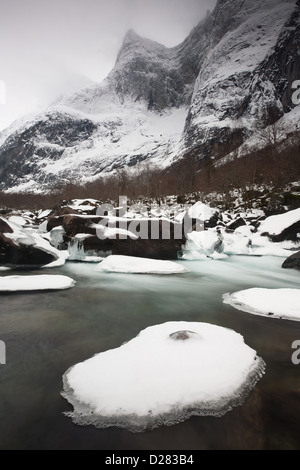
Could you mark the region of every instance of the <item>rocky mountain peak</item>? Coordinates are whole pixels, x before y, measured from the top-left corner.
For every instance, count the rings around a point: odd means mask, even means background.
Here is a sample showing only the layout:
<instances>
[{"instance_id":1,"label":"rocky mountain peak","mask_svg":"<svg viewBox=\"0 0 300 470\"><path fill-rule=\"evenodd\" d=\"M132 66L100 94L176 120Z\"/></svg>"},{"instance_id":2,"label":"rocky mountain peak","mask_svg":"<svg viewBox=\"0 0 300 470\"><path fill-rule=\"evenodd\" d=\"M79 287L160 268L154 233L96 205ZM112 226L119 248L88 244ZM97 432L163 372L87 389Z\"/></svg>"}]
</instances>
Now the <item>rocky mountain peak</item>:
<instances>
[{"instance_id":1,"label":"rocky mountain peak","mask_svg":"<svg viewBox=\"0 0 300 470\"><path fill-rule=\"evenodd\" d=\"M148 160L164 167L183 157L200 161L225 157L251 139L256 126L266 114L273 122L280 120L287 128L292 112L292 82L299 79L300 0L219 0L213 12L200 22L180 45L171 49L152 40L143 38L132 30L127 32L112 71L101 84L82 90L58 102L50 112L56 119L48 119L47 112L27 122L25 126L14 126L12 131L0 134L0 189L12 188L42 190L56 184L83 178L87 181L100 175Z\"/></svg>"}]
</instances>

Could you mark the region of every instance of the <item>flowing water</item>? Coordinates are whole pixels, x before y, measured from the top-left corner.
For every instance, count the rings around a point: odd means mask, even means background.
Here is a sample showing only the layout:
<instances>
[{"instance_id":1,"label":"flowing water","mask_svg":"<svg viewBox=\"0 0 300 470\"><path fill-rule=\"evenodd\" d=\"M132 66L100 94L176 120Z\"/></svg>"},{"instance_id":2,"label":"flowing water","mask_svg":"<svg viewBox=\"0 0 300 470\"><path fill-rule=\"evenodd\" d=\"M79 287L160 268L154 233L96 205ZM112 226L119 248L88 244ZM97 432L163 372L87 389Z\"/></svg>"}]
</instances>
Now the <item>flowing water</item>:
<instances>
[{"instance_id":1,"label":"flowing water","mask_svg":"<svg viewBox=\"0 0 300 470\"><path fill-rule=\"evenodd\" d=\"M95 271L95 265L69 262L62 268L45 271L41 274L65 274L77 281L76 287L67 291L0 295L0 340L5 341L7 350L7 364L0 367L0 449L76 449L137 450L258 449L300 449L300 366L295 366L291 361L293 341L300 340L300 323L256 316L236 310L222 303L222 294L252 287L281 288L285 287L300 288L300 274L296 271L287 271L280 268L283 259L268 257L258 258L233 257L220 261L184 262L192 272L177 276L162 276L107 274ZM122 429L112 428L102 430L74 425L62 412L71 410L70 404L61 397L63 373L71 366L107 349L115 348L134 337L144 328L169 321L195 321L206 322L230 328L243 335L246 343L258 352L267 364L266 373L244 404L220 418L208 417L194 417L176 426L159 428L150 432L134 434ZM220 369L222 366L222 350L220 350ZM35 271L21 274L40 274Z\"/></svg>"}]
</instances>

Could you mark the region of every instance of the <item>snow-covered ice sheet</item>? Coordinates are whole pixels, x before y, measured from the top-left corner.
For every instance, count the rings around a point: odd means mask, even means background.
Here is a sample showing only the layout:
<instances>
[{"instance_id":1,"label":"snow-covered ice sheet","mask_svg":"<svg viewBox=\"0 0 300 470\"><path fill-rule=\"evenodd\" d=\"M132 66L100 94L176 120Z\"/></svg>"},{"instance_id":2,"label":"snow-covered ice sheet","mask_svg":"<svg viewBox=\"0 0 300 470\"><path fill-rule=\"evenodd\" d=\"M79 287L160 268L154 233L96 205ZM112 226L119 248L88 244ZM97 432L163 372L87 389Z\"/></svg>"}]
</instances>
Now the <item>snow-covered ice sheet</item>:
<instances>
[{"instance_id":1,"label":"snow-covered ice sheet","mask_svg":"<svg viewBox=\"0 0 300 470\"><path fill-rule=\"evenodd\" d=\"M230 305L239 310L258 315L267 316L271 318L287 319L289 320L300 321L300 289L273 289L254 288L241 291L231 294L224 294L223 299L224 303Z\"/></svg>"},{"instance_id":2,"label":"snow-covered ice sheet","mask_svg":"<svg viewBox=\"0 0 300 470\"><path fill-rule=\"evenodd\" d=\"M69 369L64 376L64 389L63 396L74 406L74 411L66 414L76 423L81 425L92 424L101 428L112 426L118 426L137 432L163 425L173 425L194 415L207 415L222 416L234 406L240 405L264 372L265 364L255 351L246 345L242 336L232 330L204 323L188 322L170 322L145 329L135 338L118 348L101 353L92 358Z\"/></svg>"},{"instance_id":3,"label":"snow-covered ice sheet","mask_svg":"<svg viewBox=\"0 0 300 470\"><path fill-rule=\"evenodd\" d=\"M102 271L118 273L145 274L178 274L187 272L187 269L183 266L177 263L170 261L166 261L149 259L118 255L111 255L106 258L98 265L97 270Z\"/></svg>"},{"instance_id":4,"label":"snow-covered ice sheet","mask_svg":"<svg viewBox=\"0 0 300 470\"><path fill-rule=\"evenodd\" d=\"M25 276L6 276L0 277L0 292L16 292L29 291L52 290L62 290L71 288L75 286L75 281L69 277L60 275L39 275L29 276L23 275Z\"/></svg>"}]
</instances>

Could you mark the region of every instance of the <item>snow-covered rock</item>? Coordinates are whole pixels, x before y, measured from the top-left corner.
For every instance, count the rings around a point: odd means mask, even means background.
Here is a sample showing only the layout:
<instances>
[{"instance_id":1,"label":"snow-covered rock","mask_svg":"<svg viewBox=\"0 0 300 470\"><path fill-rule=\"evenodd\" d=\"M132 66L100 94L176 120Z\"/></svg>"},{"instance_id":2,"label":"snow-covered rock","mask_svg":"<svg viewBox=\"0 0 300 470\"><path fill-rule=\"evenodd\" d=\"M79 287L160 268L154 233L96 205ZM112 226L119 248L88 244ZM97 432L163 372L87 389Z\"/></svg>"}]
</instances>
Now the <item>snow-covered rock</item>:
<instances>
[{"instance_id":1,"label":"snow-covered rock","mask_svg":"<svg viewBox=\"0 0 300 470\"><path fill-rule=\"evenodd\" d=\"M201 202L197 202L189 209L188 213L188 217L192 219L195 219L204 223L205 222L210 221L210 219L216 215L219 211Z\"/></svg>"},{"instance_id":2,"label":"snow-covered rock","mask_svg":"<svg viewBox=\"0 0 300 470\"><path fill-rule=\"evenodd\" d=\"M211 229L206 231L194 231L187 235L187 241L184 247L182 259L187 260L205 259L207 257L214 258L218 254L222 254L224 250L223 236L220 230Z\"/></svg>"},{"instance_id":3,"label":"snow-covered rock","mask_svg":"<svg viewBox=\"0 0 300 470\"><path fill-rule=\"evenodd\" d=\"M170 261L155 260L149 259L126 256L117 255L113 255L106 258L98 265L97 270L101 271L118 273L151 274L181 274L187 272L186 268L180 264Z\"/></svg>"},{"instance_id":4,"label":"snow-covered rock","mask_svg":"<svg viewBox=\"0 0 300 470\"><path fill-rule=\"evenodd\" d=\"M163 425L173 425L194 415L198 416L205 415L221 416L237 405L241 405L248 394L262 376L265 366L263 360L257 356L256 352L245 344L242 336L231 330L203 323L171 322L145 329L137 337L118 348L97 355L92 358L69 369L64 376L64 389L63 396L74 406L74 411L66 413L75 423L83 425L94 425L101 428L116 426L137 432Z\"/></svg>"},{"instance_id":5,"label":"snow-covered rock","mask_svg":"<svg viewBox=\"0 0 300 470\"><path fill-rule=\"evenodd\" d=\"M12 222L0 217L0 225L1 229L0 234L0 246L1 248L0 261L2 265L23 266L56 267L62 266L70 255L67 251L60 251L55 248L34 229L29 228L27 229L15 224Z\"/></svg>"},{"instance_id":6,"label":"snow-covered rock","mask_svg":"<svg viewBox=\"0 0 300 470\"><path fill-rule=\"evenodd\" d=\"M260 224L259 231L260 233L268 236L274 241L281 241L285 240L300 241L300 208L295 210L282 214L269 217Z\"/></svg>"},{"instance_id":7,"label":"snow-covered rock","mask_svg":"<svg viewBox=\"0 0 300 470\"><path fill-rule=\"evenodd\" d=\"M289 320L300 321L300 289L270 289L254 288L230 294L224 294L223 299L224 303L228 304L239 310L257 315L267 316L271 318L287 319Z\"/></svg>"},{"instance_id":8,"label":"snow-covered rock","mask_svg":"<svg viewBox=\"0 0 300 470\"><path fill-rule=\"evenodd\" d=\"M71 288L75 286L75 281L67 276L57 275L43 275L27 276L0 276L0 292L19 292L36 291L59 290L63 290Z\"/></svg>"}]
</instances>

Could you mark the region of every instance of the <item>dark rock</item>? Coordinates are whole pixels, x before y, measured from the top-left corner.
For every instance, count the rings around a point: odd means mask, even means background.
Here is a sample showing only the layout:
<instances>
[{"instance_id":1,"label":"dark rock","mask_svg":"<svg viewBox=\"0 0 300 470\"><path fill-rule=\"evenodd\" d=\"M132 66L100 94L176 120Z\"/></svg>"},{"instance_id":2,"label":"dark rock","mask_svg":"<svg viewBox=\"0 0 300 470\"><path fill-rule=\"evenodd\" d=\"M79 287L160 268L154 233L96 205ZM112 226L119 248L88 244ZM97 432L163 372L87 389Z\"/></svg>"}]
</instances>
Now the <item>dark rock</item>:
<instances>
[{"instance_id":1,"label":"dark rock","mask_svg":"<svg viewBox=\"0 0 300 470\"><path fill-rule=\"evenodd\" d=\"M288 193L284 194L284 205L289 207L289 210L294 210L299 208L300 206L300 193L296 192L290 192L292 193Z\"/></svg>"},{"instance_id":2,"label":"dark rock","mask_svg":"<svg viewBox=\"0 0 300 470\"><path fill-rule=\"evenodd\" d=\"M36 247L22 244L21 243L17 244L14 240L4 235L6 234L14 232L9 225L1 217L0 222L0 265L14 267L40 267L50 263L56 260L55 256L44 251Z\"/></svg>"},{"instance_id":3,"label":"dark rock","mask_svg":"<svg viewBox=\"0 0 300 470\"><path fill-rule=\"evenodd\" d=\"M217 210L215 213L209 220L205 221L204 225L205 229L212 228L214 228L219 225L223 225L223 223L219 212Z\"/></svg>"},{"instance_id":4,"label":"dark rock","mask_svg":"<svg viewBox=\"0 0 300 470\"><path fill-rule=\"evenodd\" d=\"M248 225L247 224L246 222L242 217L238 217L238 218L231 222L226 226L226 231L229 232L234 232L237 228Z\"/></svg>"},{"instance_id":5,"label":"dark rock","mask_svg":"<svg viewBox=\"0 0 300 470\"><path fill-rule=\"evenodd\" d=\"M117 234L114 239L108 238L103 240L98 237L95 225L102 221L104 217L85 217L66 215L56 219L57 226L62 225L65 231L64 240L67 243L74 244L74 238L78 233L92 235L81 242L85 252L91 252L100 254L107 253L117 255L122 255L167 260L172 259L174 260L178 258L178 254L181 250L186 241L182 225L171 222L167 223L161 220L157 221L157 239L151 239L152 227L152 219L147 220L148 239L137 238L139 239L121 239ZM138 224L138 220L132 220L122 219L122 229L127 228L129 231L131 222Z\"/></svg>"},{"instance_id":6,"label":"dark rock","mask_svg":"<svg viewBox=\"0 0 300 470\"><path fill-rule=\"evenodd\" d=\"M55 209L54 209L48 218L47 229L47 231L51 231L54 228L63 225L64 217L66 215L74 215L79 214L77 211L69 207L59 207Z\"/></svg>"},{"instance_id":7,"label":"dark rock","mask_svg":"<svg viewBox=\"0 0 300 470\"><path fill-rule=\"evenodd\" d=\"M251 223L251 224L254 228L254 230L256 233L262 221L264 221L266 218L266 216L261 216L257 218L252 220ZM249 220L248 218L247 220Z\"/></svg>"},{"instance_id":8,"label":"dark rock","mask_svg":"<svg viewBox=\"0 0 300 470\"><path fill-rule=\"evenodd\" d=\"M93 226L93 224L97 224L104 218L100 217L96 217L90 218L73 215L65 215L62 219L62 225L65 231L67 237L71 238L80 233L85 234L96 235L96 230Z\"/></svg>"},{"instance_id":9,"label":"dark rock","mask_svg":"<svg viewBox=\"0 0 300 470\"><path fill-rule=\"evenodd\" d=\"M296 269L300 270L300 252L297 252L285 260L282 266L282 268L287 269Z\"/></svg>"},{"instance_id":10,"label":"dark rock","mask_svg":"<svg viewBox=\"0 0 300 470\"><path fill-rule=\"evenodd\" d=\"M0 231L0 265L4 266L27 267L40 267L48 264L52 262L56 259L53 255L46 252L38 248L21 244L17 245L14 241L8 238L2 233Z\"/></svg>"},{"instance_id":11,"label":"dark rock","mask_svg":"<svg viewBox=\"0 0 300 470\"><path fill-rule=\"evenodd\" d=\"M12 229L4 219L0 218L0 235L4 233L13 233L13 231Z\"/></svg>"},{"instance_id":12,"label":"dark rock","mask_svg":"<svg viewBox=\"0 0 300 470\"><path fill-rule=\"evenodd\" d=\"M163 222L159 220L159 238L156 240L150 238L151 234L151 219L148 222L148 227L149 239L141 239L143 238L134 239L128 238L124 240L116 236L116 239L110 239L100 240L97 236L88 238L83 241L83 244L85 251L92 251L102 253L110 253L114 255L123 255L147 258L156 259L167 260L171 259L174 260L178 258L178 254L181 250L186 241L184 234L182 232L182 226L179 224L170 223L168 228L165 224L163 227ZM175 239L175 234L179 231L181 231L182 235L180 239Z\"/></svg>"},{"instance_id":13,"label":"dark rock","mask_svg":"<svg viewBox=\"0 0 300 470\"><path fill-rule=\"evenodd\" d=\"M7 243L2 239L0 233L0 264L7 266L24 267L40 267L48 264L56 260L54 256L39 249L34 247L23 245L17 246L12 243Z\"/></svg>"},{"instance_id":14,"label":"dark rock","mask_svg":"<svg viewBox=\"0 0 300 470\"><path fill-rule=\"evenodd\" d=\"M191 336L195 336L197 334L195 333L190 331L184 330L182 331L180 331L170 334L170 338L177 341L183 341L187 340L191 338Z\"/></svg>"}]
</instances>

